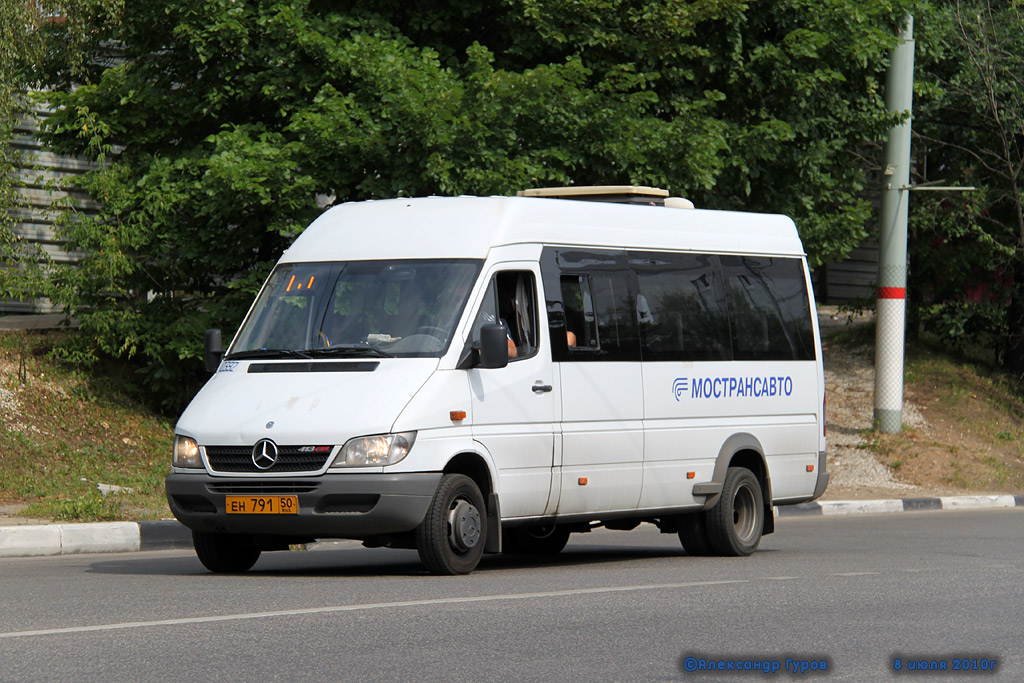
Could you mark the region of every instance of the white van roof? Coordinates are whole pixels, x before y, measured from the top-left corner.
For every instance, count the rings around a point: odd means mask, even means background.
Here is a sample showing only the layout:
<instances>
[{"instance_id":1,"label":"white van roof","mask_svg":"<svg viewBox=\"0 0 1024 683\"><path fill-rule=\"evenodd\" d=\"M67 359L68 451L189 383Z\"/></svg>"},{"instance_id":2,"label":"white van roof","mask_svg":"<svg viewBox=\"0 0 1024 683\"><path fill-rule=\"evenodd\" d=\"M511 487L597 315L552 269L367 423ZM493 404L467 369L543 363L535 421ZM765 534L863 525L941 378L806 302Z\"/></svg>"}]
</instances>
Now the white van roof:
<instances>
[{"instance_id":1,"label":"white van roof","mask_svg":"<svg viewBox=\"0 0 1024 683\"><path fill-rule=\"evenodd\" d=\"M528 197L428 197L351 202L331 208L314 221L284 254L281 261L296 262L414 258L486 258L492 247L516 244L542 244L635 249L754 254L799 255L804 254L793 220L780 215L698 210Z\"/></svg>"}]
</instances>

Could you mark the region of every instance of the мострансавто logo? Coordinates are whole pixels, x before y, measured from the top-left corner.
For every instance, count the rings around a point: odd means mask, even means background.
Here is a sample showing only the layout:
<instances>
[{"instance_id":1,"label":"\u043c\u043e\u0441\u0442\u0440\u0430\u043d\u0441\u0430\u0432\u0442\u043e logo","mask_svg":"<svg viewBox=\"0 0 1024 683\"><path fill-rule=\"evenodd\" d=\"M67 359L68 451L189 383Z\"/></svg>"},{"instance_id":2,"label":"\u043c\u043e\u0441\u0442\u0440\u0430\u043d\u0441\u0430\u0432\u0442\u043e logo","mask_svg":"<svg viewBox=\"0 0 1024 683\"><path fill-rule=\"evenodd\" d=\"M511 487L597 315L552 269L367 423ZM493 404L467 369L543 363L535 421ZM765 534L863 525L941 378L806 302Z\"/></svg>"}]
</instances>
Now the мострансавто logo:
<instances>
[{"instance_id":1,"label":"\u043c\u043e\u0441\u0442\u0440\u0430\u043d\u0441\u0430\u0432\u0442\u043e logo","mask_svg":"<svg viewBox=\"0 0 1024 683\"><path fill-rule=\"evenodd\" d=\"M721 398L754 398L791 396L793 392L793 380L791 376L761 376L757 377L683 377L675 378L672 384L672 392L676 401L686 398L698 399Z\"/></svg>"}]
</instances>

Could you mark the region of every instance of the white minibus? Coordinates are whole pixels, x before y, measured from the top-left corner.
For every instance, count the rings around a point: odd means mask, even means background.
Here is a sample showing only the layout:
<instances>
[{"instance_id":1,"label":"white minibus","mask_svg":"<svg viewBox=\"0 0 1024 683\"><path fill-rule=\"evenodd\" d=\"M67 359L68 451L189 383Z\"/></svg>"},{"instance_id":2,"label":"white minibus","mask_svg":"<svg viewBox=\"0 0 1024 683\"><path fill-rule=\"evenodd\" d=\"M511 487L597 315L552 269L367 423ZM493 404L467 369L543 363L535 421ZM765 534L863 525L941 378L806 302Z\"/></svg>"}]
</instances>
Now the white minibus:
<instances>
[{"instance_id":1,"label":"white minibus","mask_svg":"<svg viewBox=\"0 0 1024 683\"><path fill-rule=\"evenodd\" d=\"M301 234L278 261L225 353L217 330L206 333L206 364L212 375L176 424L167 495L172 514L192 531L197 556L211 572L246 572L263 552L324 539L357 539L366 546L415 549L430 573L461 574L474 570L484 553L552 554L561 551L572 533L603 527L626 531L646 522L678 537L689 555L748 556L774 527L773 506L813 501L826 488L824 382L819 332L807 262L794 223L785 216L697 210L652 188L609 187L527 192L515 197L434 197L353 202L328 209Z\"/></svg>"}]
</instances>

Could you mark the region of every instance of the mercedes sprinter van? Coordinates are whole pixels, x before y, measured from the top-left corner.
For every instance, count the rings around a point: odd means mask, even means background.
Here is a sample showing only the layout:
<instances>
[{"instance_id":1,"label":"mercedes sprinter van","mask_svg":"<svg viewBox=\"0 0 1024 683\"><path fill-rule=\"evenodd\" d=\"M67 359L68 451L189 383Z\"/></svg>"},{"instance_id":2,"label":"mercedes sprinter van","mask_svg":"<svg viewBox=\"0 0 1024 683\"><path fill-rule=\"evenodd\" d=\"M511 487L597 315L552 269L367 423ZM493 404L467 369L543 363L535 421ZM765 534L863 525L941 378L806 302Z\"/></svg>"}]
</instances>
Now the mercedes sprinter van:
<instances>
[{"instance_id":1,"label":"mercedes sprinter van","mask_svg":"<svg viewBox=\"0 0 1024 683\"><path fill-rule=\"evenodd\" d=\"M580 201L567 192L532 191L516 197L435 197L352 202L328 209L282 255L224 353L216 330L207 333L207 365L213 375L178 420L166 492L173 515L192 530L198 559L213 572L245 572L263 552L322 539L356 539L371 547L415 548L428 571L445 575L471 572L485 552L558 553L572 534L600 526L627 531L646 521L677 535L689 555L750 555L774 525L773 506L813 501L826 487L824 384L820 338L807 263L794 223L785 216L675 208L689 204L638 188L595 188L590 194L629 202Z\"/></svg>"}]
</instances>

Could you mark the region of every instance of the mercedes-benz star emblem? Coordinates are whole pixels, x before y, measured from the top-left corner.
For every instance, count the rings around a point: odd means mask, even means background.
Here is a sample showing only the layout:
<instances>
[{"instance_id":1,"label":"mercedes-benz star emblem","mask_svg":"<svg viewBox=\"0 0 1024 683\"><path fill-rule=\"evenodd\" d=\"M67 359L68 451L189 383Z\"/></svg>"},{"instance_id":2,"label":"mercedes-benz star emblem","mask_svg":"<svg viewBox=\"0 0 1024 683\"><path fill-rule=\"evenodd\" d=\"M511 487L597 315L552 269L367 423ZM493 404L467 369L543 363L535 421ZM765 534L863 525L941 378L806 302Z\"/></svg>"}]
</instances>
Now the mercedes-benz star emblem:
<instances>
[{"instance_id":1,"label":"mercedes-benz star emblem","mask_svg":"<svg viewBox=\"0 0 1024 683\"><path fill-rule=\"evenodd\" d=\"M274 442L268 439L262 439L254 445L252 452L252 462L259 470L267 470L274 466L278 458L278 448Z\"/></svg>"}]
</instances>

